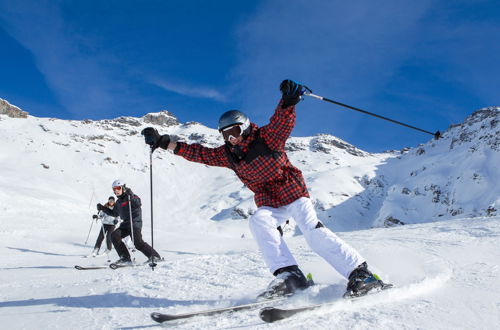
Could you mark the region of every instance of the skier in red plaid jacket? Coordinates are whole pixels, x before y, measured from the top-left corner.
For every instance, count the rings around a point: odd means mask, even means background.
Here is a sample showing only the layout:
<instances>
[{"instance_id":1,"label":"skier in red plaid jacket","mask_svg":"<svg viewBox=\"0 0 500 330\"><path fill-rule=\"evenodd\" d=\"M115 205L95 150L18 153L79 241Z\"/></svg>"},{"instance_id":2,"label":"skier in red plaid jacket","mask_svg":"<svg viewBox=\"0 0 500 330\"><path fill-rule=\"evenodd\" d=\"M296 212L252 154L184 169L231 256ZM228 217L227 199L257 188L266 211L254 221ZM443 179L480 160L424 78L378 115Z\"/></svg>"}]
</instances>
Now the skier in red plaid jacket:
<instances>
[{"instance_id":1,"label":"skier in red plaid jacket","mask_svg":"<svg viewBox=\"0 0 500 330\"><path fill-rule=\"evenodd\" d=\"M218 148L209 148L201 145L170 141L169 135L161 135L152 127L145 128L142 133L153 150L159 147L170 150L188 160L212 166L226 167L234 171L238 177L255 195L254 199L258 208L249 220L249 226L269 269L276 277L259 297L266 298L290 294L297 290L307 288L312 282L305 277L283 239L280 226L292 217L297 223L310 247L340 273L349 280L348 290L354 291L376 285L377 281L368 270L365 261L357 251L324 226L318 219L310 198L301 171L292 165L285 152L285 144L295 124L296 118L296 105L300 100L305 88L292 80L285 80L279 85L283 96L268 124L260 128L249 120L247 116L238 110L229 110L220 117L218 128L226 143Z\"/></svg>"},{"instance_id":2,"label":"skier in red plaid jacket","mask_svg":"<svg viewBox=\"0 0 500 330\"><path fill-rule=\"evenodd\" d=\"M181 142L176 143L174 153L190 161L202 163L207 165L231 168L245 185L255 193L255 202L258 207L267 206L276 208L287 205L301 197L309 197L307 189L301 171L291 164L284 150L285 143L295 125L295 105L284 107L281 100L268 125L261 128L252 123L247 129L247 134L239 134L240 141L235 146L229 142L217 148L209 148L196 144L189 145ZM249 149L261 140L275 153L268 156L256 157L249 162L245 159L237 160L238 151L247 156ZM234 160L231 154L235 154ZM237 112L233 110L229 113Z\"/></svg>"}]
</instances>

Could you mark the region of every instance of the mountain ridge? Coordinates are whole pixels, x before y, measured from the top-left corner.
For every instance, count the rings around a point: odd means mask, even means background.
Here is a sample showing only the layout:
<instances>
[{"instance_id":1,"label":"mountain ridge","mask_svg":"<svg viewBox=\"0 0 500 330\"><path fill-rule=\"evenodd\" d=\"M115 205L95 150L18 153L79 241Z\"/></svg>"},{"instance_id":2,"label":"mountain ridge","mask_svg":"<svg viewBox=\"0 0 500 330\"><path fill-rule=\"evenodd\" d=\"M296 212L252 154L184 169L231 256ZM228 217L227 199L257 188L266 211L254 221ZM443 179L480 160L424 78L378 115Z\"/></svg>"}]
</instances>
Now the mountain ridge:
<instances>
[{"instance_id":1,"label":"mountain ridge","mask_svg":"<svg viewBox=\"0 0 500 330\"><path fill-rule=\"evenodd\" d=\"M334 230L346 231L399 224L450 219L459 215L473 217L498 215L500 190L494 185L499 173L494 165L499 159L499 107L487 107L474 112L461 123L449 127L439 140L431 140L414 148L376 154L363 151L333 135L321 134L310 137L290 137L285 147L293 163L303 171L320 218ZM92 169L88 176L78 172L75 184L83 184L87 194L102 182L111 182L115 176L93 175L94 171L109 171L117 177L127 177L132 186L138 186L140 191L148 191L146 182L133 176L144 176L148 170L147 155L148 151L140 136L140 131L147 126L156 127L161 134L171 134L173 138L214 148L224 142L217 131L195 122L182 123L170 112L163 110L139 118L122 116L114 119L77 121L27 116L21 119L6 117L0 122L21 120L28 121L30 125L19 125L14 134L4 138L18 145L13 149L18 151L24 148L28 155L37 153L41 147L54 146L43 153L45 160L38 156L36 161L45 170L72 171L61 164L60 158L75 159L65 163L68 168L82 166ZM179 199L200 195L200 200L191 200L194 208L200 207L199 217L215 220L246 219L256 210L252 194L247 190L241 192L241 183L224 169L195 165L159 149L154 155L155 167L162 175L156 179L159 186L167 184L183 188L183 179L192 176L209 192L205 194L180 193ZM170 205L176 198L160 198L163 205ZM67 151L81 154L77 159L65 156ZM467 160L467 167L453 166L449 162L461 163ZM478 198L467 193L472 187ZM166 178L173 175L168 170L176 170L174 178ZM17 141L13 136L22 138Z\"/></svg>"}]
</instances>

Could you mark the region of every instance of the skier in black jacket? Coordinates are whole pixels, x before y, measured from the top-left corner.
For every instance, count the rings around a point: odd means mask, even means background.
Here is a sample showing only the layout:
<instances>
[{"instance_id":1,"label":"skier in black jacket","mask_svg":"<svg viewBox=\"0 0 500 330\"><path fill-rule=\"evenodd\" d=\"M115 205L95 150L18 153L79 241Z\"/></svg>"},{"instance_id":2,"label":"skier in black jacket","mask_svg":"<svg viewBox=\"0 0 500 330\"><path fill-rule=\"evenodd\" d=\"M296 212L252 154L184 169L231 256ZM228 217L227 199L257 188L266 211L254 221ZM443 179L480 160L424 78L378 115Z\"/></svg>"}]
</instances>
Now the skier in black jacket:
<instances>
[{"instance_id":1,"label":"skier in black jacket","mask_svg":"<svg viewBox=\"0 0 500 330\"><path fill-rule=\"evenodd\" d=\"M109 215L115 216L119 216L123 221L117 229L112 234L112 242L120 258L116 263L119 264L126 264L131 263L131 257L125 244L122 239L130 235L136 248L144 254L149 260L156 261L162 260L157 251L154 249L142 239L142 216L141 201L139 197L133 193L131 189L127 187L122 180L115 180L112 185L113 192L117 196L117 200L113 209L107 208L101 204L97 204L97 209ZM130 219L132 215L132 225L131 227Z\"/></svg>"}]
</instances>

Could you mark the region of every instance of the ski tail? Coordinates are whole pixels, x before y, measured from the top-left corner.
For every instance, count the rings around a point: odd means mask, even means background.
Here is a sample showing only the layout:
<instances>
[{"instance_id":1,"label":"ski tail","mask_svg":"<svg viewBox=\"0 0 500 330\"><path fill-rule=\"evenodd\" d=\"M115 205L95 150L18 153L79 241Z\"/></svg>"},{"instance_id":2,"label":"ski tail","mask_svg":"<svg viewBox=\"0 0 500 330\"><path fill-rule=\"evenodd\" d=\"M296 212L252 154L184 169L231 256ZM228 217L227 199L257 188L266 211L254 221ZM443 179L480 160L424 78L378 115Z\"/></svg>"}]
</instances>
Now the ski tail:
<instances>
[{"instance_id":1,"label":"ski tail","mask_svg":"<svg viewBox=\"0 0 500 330\"><path fill-rule=\"evenodd\" d=\"M180 314L166 314L155 312L150 314L152 319L157 322L160 323L182 319L192 318L198 316L210 316L217 315L225 313L246 310L256 309L263 306L267 304L275 303L287 299L284 297L273 299L270 300L260 301L251 303L220 308L211 309L188 313Z\"/></svg>"},{"instance_id":2,"label":"ski tail","mask_svg":"<svg viewBox=\"0 0 500 330\"><path fill-rule=\"evenodd\" d=\"M107 266L91 266L87 267L85 266L75 265L74 268L78 270L91 270L102 269L106 269L109 267Z\"/></svg>"},{"instance_id":3,"label":"ski tail","mask_svg":"<svg viewBox=\"0 0 500 330\"><path fill-rule=\"evenodd\" d=\"M170 314L164 314L156 312L154 312L150 314L150 315L153 320L159 323L161 323L174 320L181 319L181 317L174 317Z\"/></svg>"},{"instance_id":4,"label":"ski tail","mask_svg":"<svg viewBox=\"0 0 500 330\"><path fill-rule=\"evenodd\" d=\"M267 323L272 323L289 317L300 312L294 309L295 310L290 310L282 309L271 307L267 307L260 310L259 314L260 318Z\"/></svg>"}]
</instances>

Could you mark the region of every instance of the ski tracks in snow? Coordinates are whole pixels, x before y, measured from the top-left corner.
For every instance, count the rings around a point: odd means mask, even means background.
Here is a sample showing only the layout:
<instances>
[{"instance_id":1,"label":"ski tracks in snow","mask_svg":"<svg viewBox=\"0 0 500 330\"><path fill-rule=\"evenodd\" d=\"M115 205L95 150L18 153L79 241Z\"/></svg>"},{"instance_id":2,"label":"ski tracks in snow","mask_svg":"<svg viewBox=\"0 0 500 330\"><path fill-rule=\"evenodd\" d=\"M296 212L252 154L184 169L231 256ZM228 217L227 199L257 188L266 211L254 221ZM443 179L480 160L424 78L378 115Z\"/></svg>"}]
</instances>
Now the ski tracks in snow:
<instances>
[{"instance_id":1,"label":"ski tracks in snow","mask_svg":"<svg viewBox=\"0 0 500 330\"><path fill-rule=\"evenodd\" d=\"M318 285L308 292L276 305L285 308L334 301L329 306L274 323L272 329L413 329L417 328L436 329L490 328L494 324L498 324L499 268L498 237L500 233L498 218L479 222L462 221L343 233L338 234L358 249L366 257L371 268L386 282L394 284L395 288L351 302L339 299L347 283L307 247L302 237L288 237L287 241L305 272L312 271ZM110 329L123 328L162 328L149 319L150 312L180 313L227 306L251 302L258 292L265 287L272 278L255 248L241 240L228 243L223 240L217 250L208 245L205 238L195 245L191 240L177 249L193 252L176 256L160 250L167 260L152 271L148 266L121 269L115 271L108 269L84 272L69 268L35 268L29 271L40 276L33 279L21 265L15 268L19 256L5 256L12 265L3 271L5 276L9 275L9 286L18 288L15 292L11 290L3 292L5 301L0 305L5 313L24 314L19 326L28 328L32 325L87 329L96 328ZM233 329L238 328L267 329L271 326L259 320L258 309L207 317L199 317L174 324L178 329ZM73 265L80 247L70 247L68 256L43 256L46 265L65 263Z\"/></svg>"}]
</instances>

